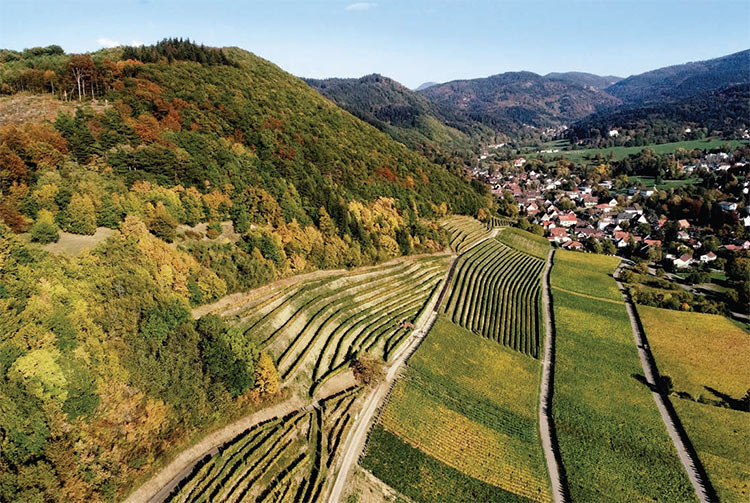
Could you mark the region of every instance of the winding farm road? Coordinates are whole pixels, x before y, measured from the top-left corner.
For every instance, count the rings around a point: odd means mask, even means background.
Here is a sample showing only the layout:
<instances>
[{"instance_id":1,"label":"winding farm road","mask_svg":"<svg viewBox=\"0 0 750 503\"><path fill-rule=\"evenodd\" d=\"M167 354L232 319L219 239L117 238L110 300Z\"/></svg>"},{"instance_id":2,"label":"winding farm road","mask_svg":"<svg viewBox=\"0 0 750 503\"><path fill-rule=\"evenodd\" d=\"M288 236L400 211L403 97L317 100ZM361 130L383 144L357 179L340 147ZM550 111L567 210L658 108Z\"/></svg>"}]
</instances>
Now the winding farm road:
<instances>
[{"instance_id":1,"label":"winding farm road","mask_svg":"<svg viewBox=\"0 0 750 503\"><path fill-rule=\"evenodd\" d=\"M624 299L645 377L651 390L659 412L666 427L680 459L699 500L703 503L710 503L718 500L701 463L672 405L668 396L660 391L658 370L649 346L634 304L628 291L619 279L620 271L625 264L621 262L614 274L615 279Z\"/></svg>"},{"instance_id":2,"label":"winding farm road","mask_svg":"<svg viewBox=\"0 0 750 503\"><path fill-rule=\"evenodd\" d=\"M206 436L196 444L182 451L172 462L157 473L135 491L126 499L124 503L162 503L182 479L189 475L196 463L209 454L216 454L219 446L235 437L254 425L275 417L281 417L300 409L311 406L298 397L294 396L284 401L263 409L242 418Z\"/></svg>"},{"instance_id":3,"label":"winding farm road","mask_svg":"<svg viewBox=\"0 0 750 503\"><path fill-rule=\"evenodd\" d=\"M562 503L570 500L563 480L562 467L562 462L557 441L552 414L552 403L554 380L554 369L555 333L553 308L550 290L550 272L553 261L554 250L550 250L547 258L542 280L543 303L545 318L545 340L543 360L543 371L540 394L539 423L542 444L551 484L554 503Z\"/></svg>"},{"instance_id":4,"label":"winding farm road","mask_svg":"<svg viewBox=\"0 0 750 503\"><path fill-rule=\"evenodd\" d=\"M342 497L346 482L353 468L357 463L367 439L367 434L373 420L383 404L394 384L404 364L416 350L423 339L432 327L439 314L439 310L450 287L451 280L460 257L481 243L498 235L499 229L493 229L489 235L475 243L469 248L454 258L442 288L431 309L427 309L428 316L417 327L412 334L412 339L396 357L390 366L385 379L370 393L345 442L333 485L327 503L339 503Z\"/></svg>"}]
</instances>

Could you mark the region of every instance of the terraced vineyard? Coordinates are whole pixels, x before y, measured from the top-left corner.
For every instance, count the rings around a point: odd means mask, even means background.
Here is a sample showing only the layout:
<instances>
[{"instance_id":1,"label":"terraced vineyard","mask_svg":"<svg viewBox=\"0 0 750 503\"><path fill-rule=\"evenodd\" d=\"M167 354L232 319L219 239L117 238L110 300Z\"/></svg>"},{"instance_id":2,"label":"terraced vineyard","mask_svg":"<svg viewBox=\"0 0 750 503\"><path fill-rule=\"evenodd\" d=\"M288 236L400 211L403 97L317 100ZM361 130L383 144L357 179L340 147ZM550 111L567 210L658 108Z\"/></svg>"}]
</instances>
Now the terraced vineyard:
<instances>
[{"instance_id":1,"label":"terraced vineyard","mask_svg":"<svg viewBox=\"0 0 750 503\"><path fill-rule=\"evenodd\" d=\"M541 273L544 267L544 260L502 244L496 239L490 239L478 245L462 256L457 266L450 294L444 306L444 311L454 323L511 348L534 357L538 357L543 327L541 316Z\"/></svg>"},{"instance_id":2,"label":"terraced vineyard","mask_svg":"<svg viewBox=\"0 0 750 503\"><path fill-rule=\"evenodd\" d=\"M425 311L429 300L438 290L448 265L448 257L435 256L401 261L382 266L310 281L302 285L282 289L262 299L248 304L244 310L238 312L240 329L267 351L274 356L281 376L285 381L298 377L313 390L327 379L348 367L349 357L356 352L367 352L388 361L406 340L416 321Z\"/></svg>"},{"instance_id":3,"label":"terraced vineyard","mask_svg":"<svg viewBox=\"0 0 750 503\"><path fill-rule=\"evenodd\" d=\"M443 222L443 227L449 231L451 236L450 247L458 253L462 253L470 248L479 241L487 237L490 233L490 229L474 218L466 216L453 216Z\"/></svg>"},{"instance_id":4,"label":"terraced vineyard","mask_svg":"<svg viewBox=\"0 0 750 503\"><path fill-rule=\"evenodd\" d=\"M485 222L485 226L489 231L495 228L506 227L510 227L516 223L516 220L507 218L499 217L491 217Z\"/></svg>"},{"instance_id":5,"label":"terraced vineyard","mask_svg":"<svg viewBox=\"0 0 750 503\"><path fill-rule=\"evenodd\" d=\"M363 388L352 388L322 401L319 406L301 410L281 418L277 418L257 425L220 447L217 454L205 458L166 500L171 503L210 503L251 501L259 503L288 501L301 502L321 502L327 474L335 460L336 452L351 424L356 413L356 401Z\"/></svg>"}]
</instances>

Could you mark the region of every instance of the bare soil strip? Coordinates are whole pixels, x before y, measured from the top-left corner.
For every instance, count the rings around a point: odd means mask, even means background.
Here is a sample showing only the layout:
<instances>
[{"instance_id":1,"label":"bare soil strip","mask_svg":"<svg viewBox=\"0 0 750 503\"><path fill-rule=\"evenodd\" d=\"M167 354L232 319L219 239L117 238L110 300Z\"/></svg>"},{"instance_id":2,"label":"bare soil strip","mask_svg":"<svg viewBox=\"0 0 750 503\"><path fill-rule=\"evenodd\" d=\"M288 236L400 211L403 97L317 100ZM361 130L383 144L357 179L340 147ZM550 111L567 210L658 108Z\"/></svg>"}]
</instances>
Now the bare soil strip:
<instances>
[{"instance_id":1,"label":"bare soil strip","mask_svg":"<svg viewBox=\"0 0 750 503\"><path fill-rule=\"evenodd\" d=\"M658 409L686 472L699 500L703 503L719 501L716 494L708 479L707 475L667 395L663 393L662 388L659 384L660 378L656 364L647 342L646 336L631 297L625 286L619 280L619 272L625 264L621 262L614 274L617 284L623 296L646 380L651 390Z\"/></svg>"},{"instance_id":2,"label":"bare soil strip","mask_svg":"<svg viewBox=\"0 0 750 503\"><path fill-rule=\"evenodd\" d=\"M543 371L541 384L539 414L539 425L543 449L551 483L553 499L554 503L562 503L570 500L566 485L564 482L563 467L552 416L552 404L554 380L554 366L555 336L554 317L552 299L550 291L550 272L553 262L554 250L550 250L547 258L542 280L543 302L545 318L545 327L546 331L543 360Z\"/></svg>"}]
</instances>

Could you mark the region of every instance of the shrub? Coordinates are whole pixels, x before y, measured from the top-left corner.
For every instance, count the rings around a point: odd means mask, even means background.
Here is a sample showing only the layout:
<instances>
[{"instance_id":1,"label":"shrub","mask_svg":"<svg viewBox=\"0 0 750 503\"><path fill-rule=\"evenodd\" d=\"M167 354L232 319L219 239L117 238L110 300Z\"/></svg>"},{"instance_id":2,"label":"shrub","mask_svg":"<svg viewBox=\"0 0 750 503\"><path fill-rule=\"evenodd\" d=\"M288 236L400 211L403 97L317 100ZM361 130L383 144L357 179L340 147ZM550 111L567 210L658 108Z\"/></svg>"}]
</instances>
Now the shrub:
<instances>
[{"instance_id":1,"label":"shrub","mask_svg":"<svg viewBox=\"0 0 750 503\"><path fill-rule=\"evenodd\" d=\"M170 215L163 203L160 200L157 204L151 217L147 223L147 228L156 236L167 242L173 242L176 237L177 220Z\"/></svg>"},{"instance_id":2,"label":"shrub","mask_svg":"<svg viewBox=\"0 0 750 503\"><path fill-rule=\"evenodd\" d=\"M36 221L30 230L32 241L45 244L59 241L59 235L58 228L54 221L52 213L47 210L40 210Z\"/></svg>"}]
</instances>

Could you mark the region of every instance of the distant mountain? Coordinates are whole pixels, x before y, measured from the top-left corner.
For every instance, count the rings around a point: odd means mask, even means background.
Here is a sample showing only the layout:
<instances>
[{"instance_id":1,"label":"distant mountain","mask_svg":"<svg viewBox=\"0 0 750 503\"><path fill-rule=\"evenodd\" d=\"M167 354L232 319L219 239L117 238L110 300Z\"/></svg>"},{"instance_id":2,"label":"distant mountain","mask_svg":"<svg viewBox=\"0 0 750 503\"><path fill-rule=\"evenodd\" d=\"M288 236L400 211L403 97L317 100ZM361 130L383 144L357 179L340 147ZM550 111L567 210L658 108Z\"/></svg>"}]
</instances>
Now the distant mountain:
<instances>
[{"instance_id":1,"label":"distant mountain","mask_svg":"<svg viewBox=\"0 0 750 503\"><path fill-rule=\"evenodd\" d=\"M464 113L431 101L391 79L377 74L373 74L356 79L306 79L307 83L326 97L355 116L373 125L403 143L422 152L468 150L474 145L474 139L493 134L488 129L471 119Z\"/></svg>"},{"instance_id":2,"label":"distant mountain","mask_svg":"<svg viewBox=\"0 0 750 503\"><path fill-rule=\"evenodd\" d=\"M531 72L509 72L484 78L454 81L429 87L419 93L441 106L455 108L465 113L471 118L497 130L511 133L525 126L542 127L559 126L582 118L605 108L619 105L621 100L595 88L578 84L565 79L543 77Z\"/></svg>"},{"instance_id":3,"label":"distant mountain","mask_svg":"<svg viewBox=\"0 0 750 503\"><path fill-rule=\"evenodd\" d=\"M594 74L582 72L553 72L544 75L545 78L564 81L584 87L589 87L602 90L622 80L622 77L608 75L610 76L601 76Z\"/></svg>"},{"instance_id":4,"label":"distant mountain","mask_svg":"<svg viewBox=\"0 0 750 503\"><path fill-rule=\"evenodd\" d=\"M584 139L589 143L658 142L679 140L699 134L708 135L720 134L729 137L735 136L750 126L750 49L741 52L710 60L666 67L629 77L608 87L605 91L622 100L622 105L595 113L572 124L568 135L576 139ZM617 139L606 138L605 133L612 129L623 130Z\"/></svg>"},{"instance_id":5,"label":"distant mountain","mask_svg":"<svg viewBox=\"0 0 750 503\"><path fill-rule=\"evenodd\" d=\"M736 137L737 133L750 127L750 82L718 90L707 91L676 101L623 106L587 117L571 125L568 135L576 139L584 139L588 142L600 143L604 140L612 142L607 136L608 131L616 129L622 132L622 137L618 137L617 145L630 141L640 144L656 143L694 138L699 132L701 136L718 135L729 137Z\"/></svg>"},{"instance_id":6,"label":"distant mountain","mask_svg":"<svg viewBox=\"0 0 750 503\"><path fill-rule=\"evenodd\" d=\"M424 82L415 89L415 91L421 91L428 88L438 84L437 82Z\"/></svg>"},{"instance_id":7,"label":"distant mountain","mask_svg":"<svg viewBox=\"0 0 750 503\"><path fill-rule=\"evenodd\" d=\"M709 60L665 67L626 78L606 88L607 92L627 103L650 103L680 100L706 92L727 88L731 86L750 82L750 49L733 54Z\"/></svg>"}]
</instances>

